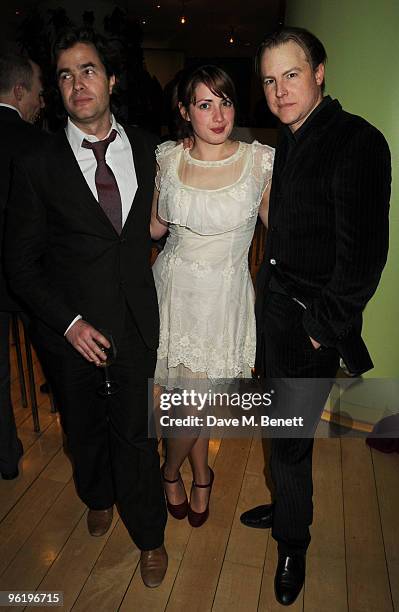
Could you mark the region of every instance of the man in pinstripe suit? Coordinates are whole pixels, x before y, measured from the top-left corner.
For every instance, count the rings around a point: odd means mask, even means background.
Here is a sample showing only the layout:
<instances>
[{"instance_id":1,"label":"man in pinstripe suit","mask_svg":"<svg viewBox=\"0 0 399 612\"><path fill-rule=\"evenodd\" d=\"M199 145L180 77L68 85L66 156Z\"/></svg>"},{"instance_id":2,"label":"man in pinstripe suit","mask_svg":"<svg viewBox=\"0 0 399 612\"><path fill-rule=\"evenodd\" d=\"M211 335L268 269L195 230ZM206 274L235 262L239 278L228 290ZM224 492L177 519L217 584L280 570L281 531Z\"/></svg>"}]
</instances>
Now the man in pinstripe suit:
<instances>
[{"instance_id":1,"label":"man in pinstripe suit","mask_svg":"<svg viewBox=\"0 0 399 612\"><path fill-rule=\"evenodd\" d=\"M351 373L360 374L372 368L373 364L361 336L362 312L376 289L386 260L388 247L388 219L391 173L389 148L382 134L362 118L343 111L338 101L323 95L326 52L321 42L309 32L300 28L285 28L265 39L258 52L257 61L268 106L283 124L276 152L269 212L269 228L264 261L259 274L256 305L258 334L257 373L262 377L289 380L299 389L301 383L292 379L322 379L315 402L314 385L308 380L297 398L291 395L291 411L301 403L316 426L338 368L340 356ZM257 507L244 513L241 518L244 525L260 528L272 527L272 534L278 543L279 557L275 579L276 598L283 606L293 603L301 590L305 575L305 554L310 541L309 527L312 521L312 462L313 436L299 438L276 438L272 440L270 468L275 488L274 503Z\"/></svg>"}]
</instances>

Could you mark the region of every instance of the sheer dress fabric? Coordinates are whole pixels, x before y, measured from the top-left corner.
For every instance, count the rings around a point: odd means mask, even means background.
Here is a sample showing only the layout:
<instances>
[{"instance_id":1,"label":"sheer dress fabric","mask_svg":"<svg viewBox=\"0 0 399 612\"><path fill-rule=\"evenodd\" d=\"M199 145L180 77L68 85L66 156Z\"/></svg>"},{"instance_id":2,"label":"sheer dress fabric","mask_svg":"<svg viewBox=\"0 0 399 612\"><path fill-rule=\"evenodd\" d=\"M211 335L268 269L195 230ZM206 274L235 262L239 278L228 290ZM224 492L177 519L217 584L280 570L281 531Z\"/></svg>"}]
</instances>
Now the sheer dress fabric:
<instances>
[{"instance_id":1,"label":"sheer dress fabric","mask_svg":"<svg viewBox=\"0 0 399 612\"><path fill-rule=\"evenodd\" d=\"M188 381L195 379L208 379L212 382L240 377L250 376L255 356L254 290L248 267L248 254L262 197L271 179L274 155L274 149L256 142L250 144L239 142L235 153L225 160L208 162L194 159L189 151L169 140L158 147L156 153L159 170L156 177L156 186L159 191L158 216L169 223L169 235L164 249L159 255L153 267L160 312L160 341L154 382L169 388L186 388Z\"/></svg>"}]
</instances>

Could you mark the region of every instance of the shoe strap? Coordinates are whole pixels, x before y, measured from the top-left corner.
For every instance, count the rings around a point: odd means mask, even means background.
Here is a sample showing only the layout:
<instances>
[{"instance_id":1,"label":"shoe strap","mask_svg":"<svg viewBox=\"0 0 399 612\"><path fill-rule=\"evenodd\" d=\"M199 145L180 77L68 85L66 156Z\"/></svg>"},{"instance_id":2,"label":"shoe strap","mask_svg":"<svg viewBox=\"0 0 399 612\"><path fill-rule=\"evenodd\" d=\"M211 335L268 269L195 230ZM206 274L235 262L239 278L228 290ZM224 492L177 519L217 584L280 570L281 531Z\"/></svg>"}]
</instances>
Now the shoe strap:
<instances>
[{"instance_id":1,"label":"shoe strap","mask_svg":"<svg viewBox=\"0 0 399 612\"><path fill-rule=\"evenodd\" d=\"M164 466L162 466L161 472L164 482L171 484L174 484L180 481L181 479L181 477L180 472L178 478L176 479L171 480L166 478L164 474Z\"/></svg>"},{"instance_id":2,"label":"shoe strap","mask_svg":"<svg viewBox=\"0 0 399 612\"><path fill-rule=\"evenodd\" d=\"M212 486L213 480L213 473L210 467L210 480L208 484L198 484L193 480L191 485L197 488L208 488Z\"/></svg>"},{"instance_id":3,"label":"shoe strap","mask_svg":"<svg viewBox=\"0 0 399 612\"><path fill-rule=\"evenodd\" d=\"M197 488L208 488L210 487L212 483L210 482L207 484L198 484L194 482L196 481L192 481L192 486L196 487Z\"/></svg>"}]
</instances>

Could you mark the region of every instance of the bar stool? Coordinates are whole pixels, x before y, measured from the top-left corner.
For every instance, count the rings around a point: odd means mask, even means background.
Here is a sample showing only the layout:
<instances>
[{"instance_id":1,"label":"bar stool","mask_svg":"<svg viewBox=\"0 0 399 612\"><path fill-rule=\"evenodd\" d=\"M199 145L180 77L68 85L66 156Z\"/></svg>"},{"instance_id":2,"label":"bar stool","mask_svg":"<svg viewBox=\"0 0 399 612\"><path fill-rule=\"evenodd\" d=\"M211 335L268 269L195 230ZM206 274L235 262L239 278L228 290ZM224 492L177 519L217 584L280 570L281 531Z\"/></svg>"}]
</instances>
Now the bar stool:
<instances>
[{"instance_id":1,"label":"bar stool","mask_svg":"<svg viewBox=\"0 0 399 612\"><path fill-rule=\"evenodd\" d=\"M18 374L21 392L22 403L23 407L27 408L27 397L22 355L20 334L19 331L19 321L21 320L23 328L24 334L25 353L26 359L30 399L34 430L38 434L40 431L40 426L34 374L31 344L25 323L17 312L12 313L12 332L16 350Z\"/></svg>"},{"instance_id":2,"label":"bar stool","mask_svg":"<svg viewBox=\"0 0 399 612\"><path fill-rule=\"evenodd\" d=\"M21 346L19 329L18 318L17 313L13 312L11 316L11 324L13 343L15 345L17 361L17 366L18 374L22 405L25 409L27 406L27 401L26 386L23 365Z\"/></svg>"}]
</instances>

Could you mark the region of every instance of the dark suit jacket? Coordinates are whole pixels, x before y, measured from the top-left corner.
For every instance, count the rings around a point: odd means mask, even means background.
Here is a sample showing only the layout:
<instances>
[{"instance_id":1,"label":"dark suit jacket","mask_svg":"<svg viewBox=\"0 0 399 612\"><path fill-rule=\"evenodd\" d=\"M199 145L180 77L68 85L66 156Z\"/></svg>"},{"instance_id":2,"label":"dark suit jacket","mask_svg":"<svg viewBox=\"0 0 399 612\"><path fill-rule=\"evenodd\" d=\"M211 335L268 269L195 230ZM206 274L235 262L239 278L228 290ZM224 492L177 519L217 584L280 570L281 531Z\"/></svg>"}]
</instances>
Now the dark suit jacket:
<instances>
[{"instance_id":1,"label":"dark suit jacket","mask_svg":"<svg viewBox=\"0 0 399 612\"><path fill-rule=\"evenodd\" d=\"M13 158L20 155L29 148L40 142L41 134L40 130L26 122L22 120L17 112L9 108L0 106L0 166L1 170L0 177L0 310L5 311L12 311L21 310L21 306L11 297L3 268L3 251L5 216L5 210L9 195L11 176L11 163Z\"/></svg>"},{"instance_id":2,"label":"dark suit jacket","mask_svg":"<svg viewBox=\"0 0 399 612\"><path fill-rule=\"evenodd\" d=\"M307 120L287 159L290 142L289 128L284 128L276 151L269 214L269 230L266 243L265 258L259 278L256 307L259 333L262 325L263 300L272 276L289 296L297 298L306 306L303 316L303 324L308 334L326 347L336 347L351 372L362 373L374 365L360 336L363 310L376 290L387 257L388 245L388 221L391 175L389 148L382 134L362 118L344 112L336 100L327 99L316 113Z\"/></svg>"},{"instance_id":3,"label":"dark suit jacket","mask_svg":"<svg viewBox=\"0 0 399 612\"><path fill-rule=\"evenodd\" d=\"M117 341L123 332L127 305L147 346L156 349L158 342L159 319L156 293L150 263L151 243L149 229L152 196L154 187L155 158L154 153L157 142L154 137L137 128L125 128L132 147L138 187L129 215L119 236L94 197L85 180L63 130L55 136L49 134L40 150L23 155L15 164L7 223L6 258L6 269L12 289L24 302L33 315L36 326L32 333L50 344L68 345L62 335L78 313L93 326L111 329Z\"/></svg>"}]
</instances>

